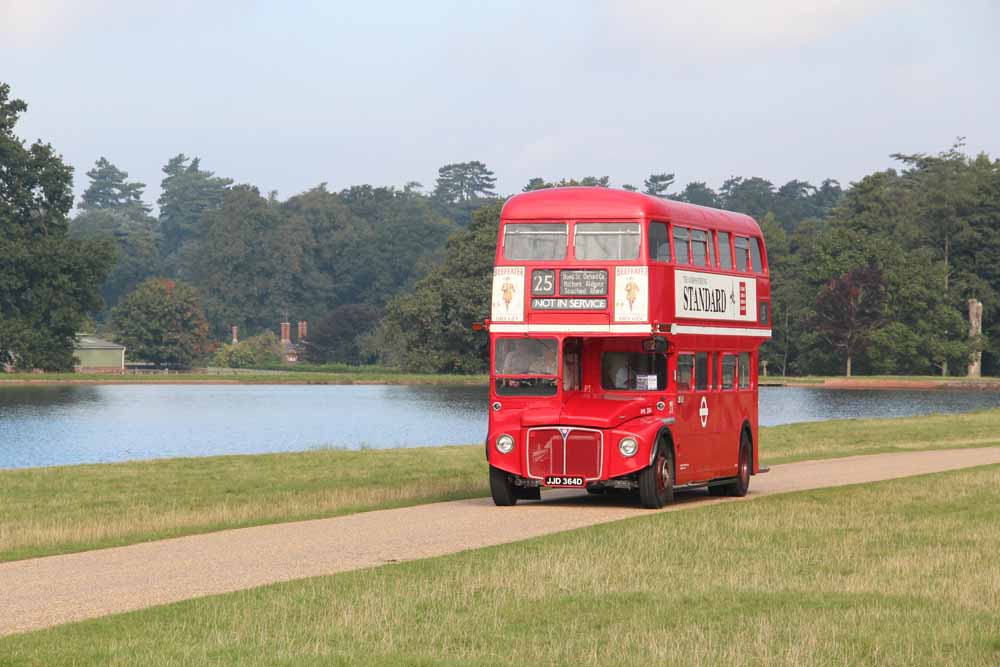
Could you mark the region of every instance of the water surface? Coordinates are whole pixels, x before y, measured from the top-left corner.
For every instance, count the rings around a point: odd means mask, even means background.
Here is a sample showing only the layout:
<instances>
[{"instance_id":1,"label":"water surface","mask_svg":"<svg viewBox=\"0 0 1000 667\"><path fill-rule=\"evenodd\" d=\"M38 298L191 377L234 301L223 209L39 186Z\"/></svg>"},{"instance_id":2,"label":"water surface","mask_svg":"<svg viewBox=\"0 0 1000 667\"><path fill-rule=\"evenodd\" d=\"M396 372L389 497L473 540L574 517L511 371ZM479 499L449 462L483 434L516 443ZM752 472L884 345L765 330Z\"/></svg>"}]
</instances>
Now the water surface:
<instances>
[{"instance_id":1,"label":"water surface","mask_svg":"<svg viewBox=\"0 0 1000 667\"><path fill-rule=\"evenodd\" d=\"M485 438L487 405L487 387L267 385L59 385L51 386L0 386L0 469L172 457L295 451L325 447L356 449L479 443ZM761 389L761 424L768 425L851 417L891 417L943 412L960 412L1000 405L1000 392L835 390L805 387L765 387Z\"/></svg>"}]
</instances>

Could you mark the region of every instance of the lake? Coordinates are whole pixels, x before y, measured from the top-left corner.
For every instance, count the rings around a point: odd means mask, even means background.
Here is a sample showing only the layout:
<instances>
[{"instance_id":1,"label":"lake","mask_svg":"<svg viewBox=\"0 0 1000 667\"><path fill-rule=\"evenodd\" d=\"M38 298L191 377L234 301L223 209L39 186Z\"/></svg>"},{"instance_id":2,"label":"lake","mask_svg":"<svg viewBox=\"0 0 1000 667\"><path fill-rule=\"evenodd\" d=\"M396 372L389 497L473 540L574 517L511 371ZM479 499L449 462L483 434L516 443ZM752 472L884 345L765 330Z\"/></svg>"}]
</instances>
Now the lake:
<instances>
[{"instance_id":1,"label":"lake","mask_svg":"<svg viewBox=\"0 0 1000 667\"><path fill-rule=\"evenodd\" d=\"M296 451L326 447L356 449L480 443L486 434L487 387L282 385L71 385L25 386L0 386L0 469L172 457ZM769 425L852 417L890 417L945 412L961 412L1000 406L1000 392L836 390L800 387L764 387L760 391L761 425Z\"/></svg>"}]
</instances>

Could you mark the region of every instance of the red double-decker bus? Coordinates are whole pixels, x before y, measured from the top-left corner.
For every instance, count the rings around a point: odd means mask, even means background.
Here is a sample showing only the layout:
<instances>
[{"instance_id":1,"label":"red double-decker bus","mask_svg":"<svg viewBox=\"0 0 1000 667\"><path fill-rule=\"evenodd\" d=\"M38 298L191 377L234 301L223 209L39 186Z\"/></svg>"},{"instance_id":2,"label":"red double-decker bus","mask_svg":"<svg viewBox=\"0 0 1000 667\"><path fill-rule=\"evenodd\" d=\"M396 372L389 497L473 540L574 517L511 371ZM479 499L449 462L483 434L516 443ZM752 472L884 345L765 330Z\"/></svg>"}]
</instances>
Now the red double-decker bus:
<instances>
[{"instance_id":1,"label":"red double-decker bus","mask_svg":"<svg viewBox=\"0 0 1000 667\"><path fill-rule=\"evenodd\" d=\"M606 188L558 188L516 195L503 207L493 278L490 336L491 406L486 449L493 500L500 506L540 497L540 487L578 487L597 494L612 489L637 491L644 507L657 508L671 501L676 488L708 487L711 494L745 496L752 475L759 472L757 358L760 345L770 337L770 289L765 249L759 225L746 215Z\"/></svg>"}]
</instances>

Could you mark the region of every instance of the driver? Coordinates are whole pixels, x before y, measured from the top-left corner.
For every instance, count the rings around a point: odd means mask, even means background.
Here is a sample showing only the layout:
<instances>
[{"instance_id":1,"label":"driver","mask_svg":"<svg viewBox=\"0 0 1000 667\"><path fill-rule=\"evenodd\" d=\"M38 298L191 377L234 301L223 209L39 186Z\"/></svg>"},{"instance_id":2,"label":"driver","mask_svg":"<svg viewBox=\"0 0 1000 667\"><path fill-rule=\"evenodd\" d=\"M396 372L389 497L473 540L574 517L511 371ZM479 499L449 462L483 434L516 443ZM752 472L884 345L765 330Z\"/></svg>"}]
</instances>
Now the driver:
<instances>
[{"instance_id":1,"label":"driver","mask_svg":"<svg viewBox=\"0 0 1000 667\"><path fill-rule=\"evenodd\" d=\"M536 350L536 356L529 365L528 369L528 373L537 374L551 375L555 374L556 360L555 350L551 346L543 345L540 350Z\"/></svg>"}]
</instances>

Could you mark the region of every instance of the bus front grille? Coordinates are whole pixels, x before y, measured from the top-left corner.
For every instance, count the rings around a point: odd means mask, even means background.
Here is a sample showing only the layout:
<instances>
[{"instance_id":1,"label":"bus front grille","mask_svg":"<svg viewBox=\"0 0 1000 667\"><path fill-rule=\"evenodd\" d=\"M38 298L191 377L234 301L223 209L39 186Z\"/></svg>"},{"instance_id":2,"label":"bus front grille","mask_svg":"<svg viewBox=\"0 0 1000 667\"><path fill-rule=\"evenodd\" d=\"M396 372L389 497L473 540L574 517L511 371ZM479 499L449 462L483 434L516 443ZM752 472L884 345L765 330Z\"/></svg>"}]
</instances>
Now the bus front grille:
<instances>
[{"instance_id":1,"label":"bus front grille","mask_svg":"<svg viewBox=\"0 0 1000 667\"><path fill-rule=\"evenodd\" d=\"M588 480L600 478L602 470L603 448L603 435L600 431L588 429L558 428L530 428L527 440L527 468L529 477L540 479L549 475L574 476L583 477Z\"/></svg>"}]
</instances>

